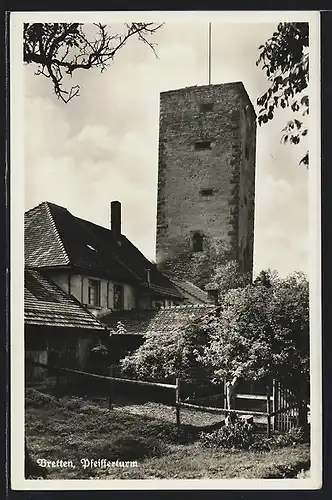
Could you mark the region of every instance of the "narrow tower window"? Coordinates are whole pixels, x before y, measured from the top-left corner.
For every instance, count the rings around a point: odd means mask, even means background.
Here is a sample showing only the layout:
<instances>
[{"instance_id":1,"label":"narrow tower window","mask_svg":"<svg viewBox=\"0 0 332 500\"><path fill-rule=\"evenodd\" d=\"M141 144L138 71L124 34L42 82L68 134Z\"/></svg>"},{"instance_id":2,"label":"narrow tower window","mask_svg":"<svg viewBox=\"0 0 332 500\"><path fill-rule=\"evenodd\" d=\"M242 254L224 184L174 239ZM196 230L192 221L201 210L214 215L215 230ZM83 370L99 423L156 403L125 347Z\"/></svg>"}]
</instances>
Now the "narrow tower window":
<instances>
[{"instance_id":1,"label":"narrow tower window","mask_svg":"<svg viewBox=\"0 0 332 500\"><path fill-rule=\"evenodd\" d=\"M204 113L213 111L213 103L202 103L199 105L199 109L201 113Z\"/></svg>"},{"instance_id":2,"label":"narrow tower window","mask_svg":"<svg viewBox=\"0 0 332 500\"><path fill-rule=\"evenodd\" d=\"M208 140L204 140L206 141L200 141L195 143L195 150L198 150L211 149L212 141Z\"/></svg>"},{"instance_id":3,"label":"narrow tower window","mask_svg":"<svg viewBox=\"0 0 332 500\"><path fill-rule=\"evenodd\" d=\"M213 195L214 190L212 188L209 188L205 189L201 189L200 191L200 195L203 197L208 197L212 195Z\"/></svg>"},{"instance_id":4,"label":"narrow tower window","mask_svg":"<svg viewBox=\"0 0 332 500\"><path fill-rule=\"evenodd\" d=\"M203 237L202 235L198 233L194 233L194 234L192 237L192 251L195 252L202 252L203 250Z\"/></svg>"}]
</instances>

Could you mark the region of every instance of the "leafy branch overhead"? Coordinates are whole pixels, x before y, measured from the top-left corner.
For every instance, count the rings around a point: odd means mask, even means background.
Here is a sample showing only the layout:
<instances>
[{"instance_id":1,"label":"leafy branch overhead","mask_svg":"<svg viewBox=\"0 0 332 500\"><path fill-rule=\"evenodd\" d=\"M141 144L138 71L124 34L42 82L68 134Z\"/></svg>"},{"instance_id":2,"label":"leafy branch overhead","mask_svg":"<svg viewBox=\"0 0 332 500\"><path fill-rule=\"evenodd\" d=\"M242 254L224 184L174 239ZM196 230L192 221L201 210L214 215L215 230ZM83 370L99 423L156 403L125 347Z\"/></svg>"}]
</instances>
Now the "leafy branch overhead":
<instances>
[{"instance_id":1,"label":"leafy branch overhead","mask_svg":"<svg viewBox=\"0 0 332 500\"><path fill-rule=\"evenodd\" d=\"M308 129L304 124L304 118L309 112L309 99L306 93L309 81L309 28L308 23L279 23L277 29L266 43L258 47L261 51L256 65L262 67L270 83L270 88L256 101L260 108L258 119L259 126L273 119L276 108L289 108L298 116L288 122L283 130L282 142L286 143L299 144L302 138L307 135ZM309 157L308 152L300 163L309 164Z\"/></svg>"},{"instance_id":2,"label":"leafy branch overhead","mask_svg":"<svg viewBox=\"0 0 332 500\"><path fill-rule=\"evenodd\" d=\"M42 75L51 80L56 96L66 103L79 94L80 87L76 85L64 89L65 76L72 77L74 70L83 69L99 68L103 72L113 60L116 54L126 43L131 38L136 37L140 41L148 45L155 54L155 44L148 39L162 26L151 22L147 23L133 22L129 24L125 24L123 33L112 33L109 26L102 24L85 25L78 23L25 23L24 28L23 61L28 64L34 63L38 65L37 75Z\"/></svg>"}]
</instances>

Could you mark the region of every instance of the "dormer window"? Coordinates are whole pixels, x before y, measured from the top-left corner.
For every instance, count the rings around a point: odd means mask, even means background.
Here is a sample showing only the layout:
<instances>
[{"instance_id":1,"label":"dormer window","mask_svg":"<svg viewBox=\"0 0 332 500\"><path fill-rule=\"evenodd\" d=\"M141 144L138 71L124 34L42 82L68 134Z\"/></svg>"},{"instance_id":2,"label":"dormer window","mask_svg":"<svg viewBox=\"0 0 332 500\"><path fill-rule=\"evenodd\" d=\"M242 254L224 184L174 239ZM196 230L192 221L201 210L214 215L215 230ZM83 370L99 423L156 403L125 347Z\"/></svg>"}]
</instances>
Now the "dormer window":
<instances>
[{"instance_id":1,"label":"dormer window","mask_svg":"<svg viewBox=\"0 0 332 500\"><path fill-rule=\"evenodd\" d=\"M86 245L90 250L95 251L96 251L96 250L92 245L88 244Z\"/></svg>"},{"instance_id":2,"label":"dormer window","mask_svg":"<svg viewBox=\"0 0 332 500\"><path fill-rule=\"evenodd\" d=\"M199 233L197 232L193 234L191 242L192 246L192 251L196 253L197 252L202 252L203 250L203 236Z\"/></svg>"}]
</instances>

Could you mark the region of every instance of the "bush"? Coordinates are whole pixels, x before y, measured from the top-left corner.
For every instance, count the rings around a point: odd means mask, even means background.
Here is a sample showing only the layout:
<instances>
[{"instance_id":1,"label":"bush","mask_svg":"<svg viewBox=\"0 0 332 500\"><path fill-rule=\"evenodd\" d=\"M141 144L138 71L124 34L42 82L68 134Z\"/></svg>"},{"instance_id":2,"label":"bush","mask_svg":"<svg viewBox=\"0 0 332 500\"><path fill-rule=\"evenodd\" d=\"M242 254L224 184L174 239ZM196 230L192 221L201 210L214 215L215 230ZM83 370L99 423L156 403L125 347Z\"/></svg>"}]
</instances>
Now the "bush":
<instances>
[{"instance_id":1,"label":"bush","mask_svg":"<svg viewBox=\"0 0 332 500\"><path fill-rule=\"evenodd\" d=\"M289 430L289 435L298 443L302 443L309 442L309 428L305 428L302 426L298 427L296 427Z\"/></svg>"},{"instance_id":2,"label":"bush","mask_svg":"<svg viewBox=\"0 0 332 500\"><path fill-rule=\"evenodd\" d=\"M290 429L287 433L273 435L268 438L267 436L257 435L253 443L249 447L249 451L269 451L289 446L295 446L302 443L306 442L306 435L303 427L298 427Z\"/></svg>"},{"instance_id":3,"label":"bush","mask_svg":"<svg viewBox=\"0 0 332 500\"><path fill-rule=\"evenodd\" d=\"M32 388L27 388L25 394L25 403L26 407L38 408L42 408L53 407L58 406L58 402L55 397L36 390Z\"/></svg>"},{"instance_id":4,"label":"bush","mask_svg":"<svg viewBox=\"0 0 332 500\"><path fill-rule=\"evenodd\" d=\"M200 433L200 441L203 446L211 448L226 448L245 449L250 451L259 452L269 451L289 446L295 446L301 443L305 442L305 433L303 428L294 428L286 433L273 435L270 437L255 433L254 426L240 421L228 426L224 426L217 430L210 433Z\"/></svg>"},{"instance_id":5,"label":"bush","mask_svg":"<svg viewBox=\"0 0 332 500\"><path fill-rule=\"evenodd\" d=\"M140 430L141 436L144 437L154 438L161 441L165 443L174 444L185 444L190 443L196 440L199 436L199 432L197 428L191 425L185 425L183 424L178 428L175 423L167 422L162 422L155 420L145 421L144 424Z\"/></svg>"},{"instance_id":6,"label":"bush","mask_svg":"<svg viewBox=\"0 0 332 500\"><path fill-rule=\"evenodd\" d=\"M253 425L240 421L228 426L224 426L210 433L200 433L200 441L203 446L210 448L225 448L248 449L250 445L254 442L255 436Z\"/></svg>"},{"instance_id":7,"label":"bush","mask_svg":"<svg viewBox=\"0 0 332 500\"><path fill-rule=\"evenodd\" d=\"M81 409L83 403L81 398L72 397L70 398L63 398L60 403L62 407L64 407L70 410L76 410Z\"/></svg>"},{"instance_id":8,"label":"bush","mask_svg":"<svg viewBox=\"0 0 332 500\"><path fill-rule=\"evenodd\" d=\"M271 449L269 442L270 437L269 439L265 436L260 435L256 435L255 438L250 444L248 448L249 451L257 452L261 452L270 451Z\"/></svg>"}]
</instances>

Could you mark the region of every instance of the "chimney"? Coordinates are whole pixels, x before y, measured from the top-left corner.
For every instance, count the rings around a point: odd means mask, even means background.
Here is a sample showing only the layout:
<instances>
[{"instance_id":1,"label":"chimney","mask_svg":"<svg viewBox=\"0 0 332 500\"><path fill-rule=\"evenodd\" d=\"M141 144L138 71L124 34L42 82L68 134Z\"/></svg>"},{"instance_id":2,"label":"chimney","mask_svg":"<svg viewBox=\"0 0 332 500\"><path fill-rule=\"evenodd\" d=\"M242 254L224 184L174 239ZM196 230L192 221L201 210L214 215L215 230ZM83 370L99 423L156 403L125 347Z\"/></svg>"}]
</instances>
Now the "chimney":
<instances>
[{"instance_id":1,"label":"chimney","mask_svg":"<svg viewBox=\"0 0 332 500\"><path fill-rule=\"evenodd\" d=\"M220 304L219 303L219 296L218 289L209 289L208 292L208 299L216 305Z\"/></svg>"},{"instance_id":2,"label":"chimney","mask_svg":"<svg viewBox=\"0 0 332 500\"><path fill-rule=\"evenodd\" d=\"M115 239L119 241L121 234L121 203L118 201L112 201L110 205L111 213L111 230Z\"/></svg>"}]
</instances>

